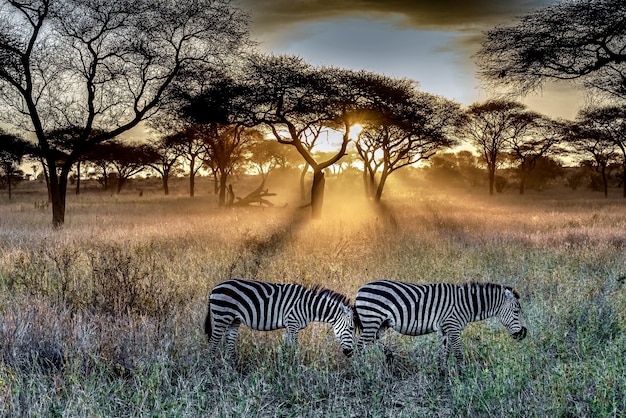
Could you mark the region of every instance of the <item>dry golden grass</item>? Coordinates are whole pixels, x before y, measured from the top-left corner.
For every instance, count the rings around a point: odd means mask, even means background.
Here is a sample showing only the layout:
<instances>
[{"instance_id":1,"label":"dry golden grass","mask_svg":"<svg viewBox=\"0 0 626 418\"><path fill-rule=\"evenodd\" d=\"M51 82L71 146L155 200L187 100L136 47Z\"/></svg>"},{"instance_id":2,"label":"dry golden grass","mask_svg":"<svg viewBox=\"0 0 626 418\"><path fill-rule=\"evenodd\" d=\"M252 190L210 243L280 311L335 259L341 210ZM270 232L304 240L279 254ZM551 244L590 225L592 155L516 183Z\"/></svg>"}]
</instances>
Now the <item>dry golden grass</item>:
<instances>
[{"instance_id":1,"label":"dry golden grass","mask_svg":"<svg viewBox=\"0 0 626 418\"><path fill-rule=\"evenodd\" d=\"M626 337L626 200L616 196L606 200L598 194L566 191L486 196L483 190L434 190L424 183L400 189L401 181L389 184L382 208L375 209L365 202L359 189L329 178L323 219L311 221L291 190L280 190L275 201L287 207L218 209L212 196L185 197L186 183L174 185L174 195L166 197L145 186L143 198L130 191L118 196L91 191L69 199L66 225L59 232L51 229L49 210L34 207L43 196L23 185L13 201L0 200L0 416L565 416L620 416L626 413ZM348 361L341 354L328 326L314 325L301 332L298 358L289 358L280 349L281 332L261 333L243 329L237 346L243 362L239 369L207 357L202 326L210 287L231 276L322 285L353 297L361 284L380 278L418 282L492 281L518 287L529 326L529 337L521 343L511 340L495 320L472 325L464 332L463 343L468 365L463 375L441 380L437 373L438 336L411 337L393 336L398 362L388 367L376 347ZM242 181L235 190L254 189L254 182Z\"/></svg>"}]
</instances>

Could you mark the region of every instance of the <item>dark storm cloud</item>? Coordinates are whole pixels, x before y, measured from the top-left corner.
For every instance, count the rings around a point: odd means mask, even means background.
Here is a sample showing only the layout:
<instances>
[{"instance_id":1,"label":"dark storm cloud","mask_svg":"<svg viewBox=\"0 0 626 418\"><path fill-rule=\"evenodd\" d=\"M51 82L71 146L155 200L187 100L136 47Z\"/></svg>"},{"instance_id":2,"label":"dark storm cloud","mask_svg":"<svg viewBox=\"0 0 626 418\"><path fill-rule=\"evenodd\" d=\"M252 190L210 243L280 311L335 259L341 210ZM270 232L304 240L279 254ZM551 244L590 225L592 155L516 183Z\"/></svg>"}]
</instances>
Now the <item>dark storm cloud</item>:
<instances>
[{"instance_id":1,"label":"dark storm cloud","mask_svg":"<svg viewBox=\"0 0 626 418\"><path fill-rule=\"evenodd\" d=\"M250 10L253 28L259 32L275 32L290 26L308 22L348 17L370 16L376 18L384 17L385 15L402 17L401 23L414 28L429 29L460 30L501 23L511 18L547 4L553 4L557 0L241 0L243 8Z\"/></svg>"}]
</instances>

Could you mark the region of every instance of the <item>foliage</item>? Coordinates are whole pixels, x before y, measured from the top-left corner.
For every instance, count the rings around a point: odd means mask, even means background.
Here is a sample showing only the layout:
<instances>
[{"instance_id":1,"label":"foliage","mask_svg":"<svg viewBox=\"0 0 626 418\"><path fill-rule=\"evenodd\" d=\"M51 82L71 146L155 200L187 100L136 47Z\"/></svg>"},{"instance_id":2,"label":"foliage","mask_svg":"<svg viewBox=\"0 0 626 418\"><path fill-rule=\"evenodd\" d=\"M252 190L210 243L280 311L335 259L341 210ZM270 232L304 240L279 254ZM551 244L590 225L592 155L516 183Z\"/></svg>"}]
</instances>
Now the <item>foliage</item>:
<instances>
[{"instance_id":1,"label":"foliage","mask_svg":"<svg viewBox=\"0 0 626 418\"><path fill-rule=\"evenodd\" d=\"M623 24L626 13L626 6L622 0L573 0L538 9L518 18L512 24L499 26L488 31L476 57L480 76L491 85L504 86L516 92L526 93L539 87L549 80L579 80L587 87L621 100L626 99L625 64L626 29Z\"/></svg>"}]
</instances>

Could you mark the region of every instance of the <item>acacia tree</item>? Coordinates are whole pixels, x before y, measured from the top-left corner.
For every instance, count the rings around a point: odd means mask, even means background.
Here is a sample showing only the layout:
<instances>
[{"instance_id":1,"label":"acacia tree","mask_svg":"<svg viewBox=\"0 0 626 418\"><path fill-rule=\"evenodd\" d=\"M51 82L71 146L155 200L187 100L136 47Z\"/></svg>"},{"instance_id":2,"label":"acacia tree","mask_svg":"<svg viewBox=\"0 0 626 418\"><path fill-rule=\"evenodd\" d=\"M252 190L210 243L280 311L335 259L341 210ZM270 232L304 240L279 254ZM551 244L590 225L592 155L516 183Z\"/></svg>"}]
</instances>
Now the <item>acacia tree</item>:
<instances>
[{"instance_id":1,"label":"acacia tree","mask_svg":"<svg viewBox=\"0 0 626 418\"><path fill-rule=\"evenodd\" d=\"M311 187L311 212L313 219L321 216L324 197L325 179L324 170L339 161L346 153L347 146L350 140L350 128L354 121L352 117L353 107L345 101L347 92L350 92L349 71L331 68L316 68L293 56L258 56L250 60L248 71L250 93L254 107L255 122L267 126L276 140L280 143L294 147L313 171L313 179ZM341 138L336 150L328 158L318 161L307 142L311 134L319 131L321 127L329 127L340 132Z\"/></svg>"},{"instance_id":2,"label":"acacia tree","mask_svg":"<svg viewBox=\"0 0 626 418\"><path fill-rule=\"evenodd\" d=\"M418 91L414 81L403 79L395 79L382 75L362 72L357 75L357 84L361 90L365 107L361 112L363 130L356 141L356 149L364 164L365 189L376 204L380 202L387 177L396 170L413 165L434 155L440 150L455 144L455 132L463 119L462 113L458 104L438 96Z\"/></svg>"},{"instance_id":3,"label":"acacia tree","mask_svg":"<svg viewBox=\"0 0 626 418\"><path fill-rule=\"evenodd\" d=\"M579 123L589 131L594 132L598 139L602 138L602 143L608 141L613 143L615 147L615 151L618 155L616 163L620 164L622 169L621 176L621 181L623 189L623 197L626 197L626 109L622 106L607 106L603 107L593 107L584 109L579 112L577 119ZM609 148L607 143L603 148Z\"/></svg>"},{"instance_id":4,"label":"acacia tree","mask_svg":"<svg viewBox=\"0 0 626 418\"><path fill-rule=\"evenodd\" d=\"M152 146L144 144L127 144L117 140L112 140L94 146L86 155L89 160L93 162L102 169L104 178L111 174L108 170L112 168L117 178L116 192L119 194L125 183L134 175L139 173L156 162L159 157Z\"/></svg>"},{"instance_id":5,"label":"acacia tree","mask_svg":"<svg viewBox=\"0 0 626 418\"><path fill-rule=\"evenodd\" d=\"M589 108L580 110L577 115L576 122L572 129L572 144L577 153L587 157L591 157L592 165L601 176L605 197L608 197L608 174L616 165L621 165L623 169L626 168L624 160L623 144L626 127L625 112L620 108L609 107L605 108ZM622 171L622 181L624 181L624 175ZM624 196L626 196L626 185L625 187Z\"/></svg>"},{"instance_id":6,"label":"acacia tree","mask_svg":"<svg viewBox=\"0 0 626 418\"><path fill-rule=\"evenodd\" d=\"M274 140L270 140L263 138L260 132L257 132L257 138L251 142L247 148L246 164L255 170L261 177L263 183L271 171L280 167L286 167L290 159L286 148Z\"/></svg>"},{"instance_id":7,"label":"acacia tree","mask_svg":"<svg viewBox=\"0 0 626 418\"><path fill-rule=\"evenodd\" d=\"M26 141L18 136L5 133L0 129L0 172L4 175L7 188L8 188L8 198L12 199L12 190L13 178L19 171L18 167L24 157L29 154L33 153L33 149L32 144Z\"/></svg>"},{"instance_id":8,"label":"acacia tree","mask_svg":"<svg viewBox=\"0 0 626 418\"><path fill-rule=\"evenodd\" d=\"M177 143L173 141L171 136L164 136L155 145L145 144L144 147L144 152L152 157L147 159L147 164L161 176L163 189L165 195L169 195L169 177L176 172L180 165L181 153Z\"/></svg>"},{"instance_id":9,"label":"acacia tree","mask_svg":"<svg viewBox=\"0 0 626 418\"><path fill-rule=\"evenodd\" d=\"M204 143L205 157L204 164L213 171L218 195L218 204L223 207L226 203L226 194L229 178L239 166L243 164L247 148L252 142L260 140L261 133L253 128L254 124L250 107L248 86L244 83L237 82L229 76L223 73L217 73L212 79L207 82L200 80L192 91L179 90L177 94L180 105L179 116L190 124L195 136Z\"/></svg>"},{"instance_id":10,"label":"acacia tree","mask_svg":"<svg viewBox=\"0 0 626 418\"><path fill-rule=\"evenodd\" d=\"M578 80L586 87L601 91L615 98L626 99L626 4L623 0L570 0L540 9L518 18L510 25L499 26L487 32L476 57L480 76L491 85L507 87L517 93L526 93L539 87L549 80Z\"/></svg>"},{"instance_id":11,"label":"acacia tree","mask_svg":"<svg viewBox=\"0 0 626 418\"><path fill-rule=\"evenodd\" d=\"M135 126L158 109L172 84L184 69L194 66L215 63L239 50L247 35L246 16L233 7L230 0L201 0L182 2L163 0L26 0L5 2L0 7L0 98L5 121L33 131L46 164L50 185L53 226L64 224L67 180L73 163L95 144L110 140ZM80 127L80 133L65 161L58 167L47 132L69 126Z\"/></svg>"},{"instance_id":12,"label":"acacia tree","mask_svg":"<svg viewBox=\"0 0 626 418\"><path fill-rule=\"evenodd\" d=\"M526 106L518 102L500 99L495 99L473 104L466 111L467 118L464 129L470 140L482 156L487 167L489 183L489 193L493 196L497 169L502 162L502 154L507 151L510 144L525 135L533 125L538 114L527 111Z\"/></svg>"},{"instance_id":13,"label":"acacia tree","mask_svg":"<svg viewBox=\"0 0 626 418\"><path fill-rule=\"evenodd\" d=\"M168 136L168 140L183 158L187 166L187 170L189 177L189 197L195 197L195 179L197 174L202 167L204 161L206 161L206 146L202 137L194 126L189 126L174 134ZM216 190L217 193L217 185Z\"/></svg>"},{"instance_id":14,"label":"acacia tree","mask_svg":"<svg viewBox=\"0 0 626 418\"><path fill-rule=\"evenodd\" d=\"M561 152L563 150L557 146L563 139L567 131L566 124L562 122L558 122L534 113L528 111L527 115L531 120L530 124L523 134L511 137L508 143L508 149L512 157L519 165L518 169L520 178L519 193L524 194L527 180L533 170L541 160L550 155Z\"/></svg>"}]
</instances>

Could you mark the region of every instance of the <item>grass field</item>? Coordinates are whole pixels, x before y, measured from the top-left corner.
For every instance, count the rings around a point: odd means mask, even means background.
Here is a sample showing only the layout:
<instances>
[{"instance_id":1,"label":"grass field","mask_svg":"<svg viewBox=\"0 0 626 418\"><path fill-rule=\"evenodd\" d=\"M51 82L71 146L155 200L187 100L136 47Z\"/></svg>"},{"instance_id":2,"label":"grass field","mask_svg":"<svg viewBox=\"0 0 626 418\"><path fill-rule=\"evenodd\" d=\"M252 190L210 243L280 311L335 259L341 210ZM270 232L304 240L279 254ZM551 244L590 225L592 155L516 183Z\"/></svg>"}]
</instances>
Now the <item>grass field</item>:
<instances>
[{"instance_id":1,"label":"grass field","mask_svg":"<svg viewBox=\"0 0 626 418\"><path fill-rule=\"evenodd\" d=\"M0 195L0 416L65 417L199 417L405 417L428 416L451 417L614 417L626 415L626 201L616 194L607 199L587 191L530 192L523 197L512 193L488 197L482 189L437 191L423 185L399 190L399 182L388 185L384 210L376 211L329 181L323 220L309 221L307 210L297 209L291 194L280 194L273 200L287 207L218 209L213 196L184 197L185 184L170 197L148 189L142 197L130 192L114 196L93 191L69 198L65 227L59 231L52 230L49 210L34 207L44 196L20 184L12 201ZM346 360L327 325L315 324L300 333L300 349L295 358L281 350L282 332L259 333L242 328L238 348L242 362L239 366L208 357L206 339L202 329L208 294L212 286L230 276L323 285L352 297L363 283L380 278L417 282L493 281L518 288L530 334L521 342L513 341L495 319L472 324L462 334L467 367L460 376L440 377L437 370L438 336L409 337L390 335L397 361L389 367L377 346Z\"/></svg>"}]
</instances>

